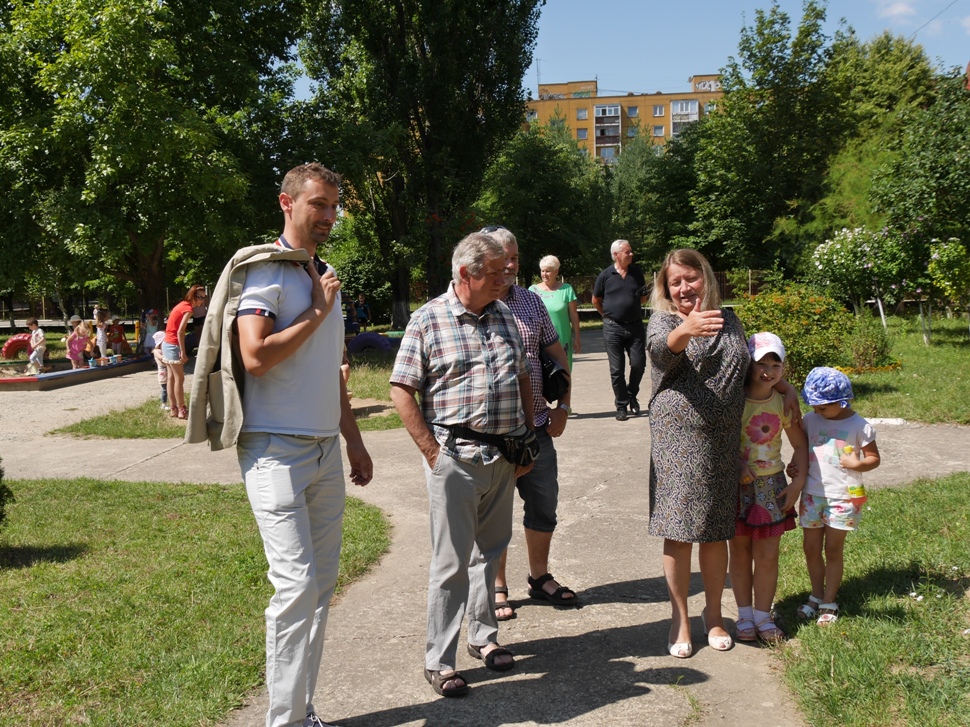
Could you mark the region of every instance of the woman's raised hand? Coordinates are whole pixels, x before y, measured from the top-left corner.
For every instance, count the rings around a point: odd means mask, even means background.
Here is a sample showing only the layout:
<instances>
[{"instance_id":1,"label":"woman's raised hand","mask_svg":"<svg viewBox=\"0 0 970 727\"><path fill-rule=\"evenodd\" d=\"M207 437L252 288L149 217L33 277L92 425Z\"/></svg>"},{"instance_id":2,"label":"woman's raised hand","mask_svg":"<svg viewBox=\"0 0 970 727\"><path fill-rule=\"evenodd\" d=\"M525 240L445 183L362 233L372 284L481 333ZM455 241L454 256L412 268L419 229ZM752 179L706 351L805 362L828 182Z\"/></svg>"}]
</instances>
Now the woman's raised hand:
<instances>
[{"instance_id":1,"label":"woman's raised hand","mask_svg":"<svg viewBox=\"0 0 970 727\"><path fill-rule=\"evenodd\" d=\"M685 320L690 336L711 337L715 336L722 330L724 321L722 313L719 309L708 311L703 310L700 298L697 298L694 307Z\"/></svg>"}]
</instances>

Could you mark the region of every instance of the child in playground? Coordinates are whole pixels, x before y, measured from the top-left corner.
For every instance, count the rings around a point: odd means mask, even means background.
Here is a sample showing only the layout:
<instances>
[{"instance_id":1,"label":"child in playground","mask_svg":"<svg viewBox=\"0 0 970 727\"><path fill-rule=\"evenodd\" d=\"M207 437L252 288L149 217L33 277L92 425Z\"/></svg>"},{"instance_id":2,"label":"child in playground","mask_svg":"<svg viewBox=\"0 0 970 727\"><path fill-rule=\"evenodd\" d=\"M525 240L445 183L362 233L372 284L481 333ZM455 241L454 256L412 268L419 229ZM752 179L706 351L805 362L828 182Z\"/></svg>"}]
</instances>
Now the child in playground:
<instances>
[{"instance_id":1,"label":"child in playground","mask_svg":"<svg viewBox=\"0 0 970 727\"><path fill-rule=\"evenodd\" d=\"M27 328L31 331L30 346L31 350L28 361L28 371L34 373L38 373L42 370L46 348L46 338L44 330L39 327L38 318L32 317L26 320Z\"/></svg>"},{"instance_id":2,"label":"child in playground","mask_svg":"<svg viewBox=\"0 0 970 727\"><path fill-rule=\"evenodd\" d=\"M145 311L144 320L144 335L142 341L142 350L147 353L151 353L156 345L155 340L155 333L159 330L158 311L155 309L149 309Z\"/></svg>"},{"instance_id":3,"label":"child in playground","mask_svg":"<svg viewBox=\"0 0 970 727\"><path fill-rule=\"evenodd\" d=\"M109 353L108 339L110 323L108 317L108 311L96 307L95 310L96 345L99 357L107 357Z\"/></svg>"},{"instance_id":4,"label":"child in playground","mask_svg":"<svg viewBox=\"0 0 970 727\"><path fill-rule=\"evenodd\" d=\"M371 317L369 304L367 302L364 294L360 293L357 300L353 304L360 331L366 331Z\"/></svg>"},{"instance_id":5,"label":"child in playground","mask_svg":"<svg viewBox=\"0 0 970 727\"><path fill-rule=\"evenodd\" d=\"M784 640L785 636L772 620L771 609L777 586L780 542L782 534L795 528L794 506L805 483L808 460L808 446L804 431L794 424L784 407L783 396L773 388L783 378L785 351L782 341L774 333L760 332L748 338L748 348L751 358L745 385L746 400L742 422L741 441L739 510L735 536L729 543L731 584L738 609L736 636L738 641L758 641L768 644ZM781 451L783 429L794 451L792 461L798 469L790 484L786 481Z\"/></svg>"},{"instance_id":6,"label":"child in playground","mask_svg":"<svg viewBox=\"0 0 970 727\"><path fill-rule=\"evenodd\" d=\"M814 409L802 419L808 436L809 456L807 479L801 498L799 519L803 530L803 547L811 584L811 594L807 602L798 608L797 616L804 620L816 618L819 626L830 625L840 617L836 599L843 577L843 557L845 540L849 532L857 530L866 496L860 474L878 468L880 461L874 428L848 405L854 397L851 383L845 374L833 368L817 367L808 374L802 393L804 401Z\"/></svg>"},{"instance_id":7,"label":"child in playground","mask_svg":"<svg viewBox=\"0 0 970 727\"><path fill-rule=\"evenodd\" d=\"M85 351L88 341L89 335L89 331L88 327L78 315L71 316L70 322L74 327L67 339L67 356L71 363L73 369L84 368L88 367L84 361Z\"/></svg>"},{"instance_id":8,"label":"child in playground","mask_svg":"<svg viewBox=\"0 0 970 727\"><path fill-rule=\"evenodd\" d=\"M168 403L167 389L168 367L165 365L161 345L165 337L165 331L156 331L150 341L152 354L157 366L160 389L160 395L161 409L167 411L171 409Z\"/></svg>"},{"instance_id":9,"label":"child in playground","mask_svg":"<svg viewBox=\"0 0 970 727\"><path fill-rule=\"evenodd\" d=\"M130 353L130 347L125 336L124 327L121 323L119 316L113 316L108 331L108 342L114 354L117 355L127 352L123 349L128 348L127 353Z\"/></svg>"}]
</instances>

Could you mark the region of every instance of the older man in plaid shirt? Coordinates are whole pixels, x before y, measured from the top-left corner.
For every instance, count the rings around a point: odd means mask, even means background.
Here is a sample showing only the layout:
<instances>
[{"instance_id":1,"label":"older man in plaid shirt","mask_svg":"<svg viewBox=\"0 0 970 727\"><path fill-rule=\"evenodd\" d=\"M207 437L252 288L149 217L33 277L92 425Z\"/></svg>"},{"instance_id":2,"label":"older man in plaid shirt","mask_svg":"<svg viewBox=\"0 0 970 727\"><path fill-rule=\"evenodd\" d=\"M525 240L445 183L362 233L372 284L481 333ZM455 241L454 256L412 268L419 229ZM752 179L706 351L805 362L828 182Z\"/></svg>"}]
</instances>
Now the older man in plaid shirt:
<instances>
[{"instance_id":1,"label":"older man in plaid shirt","mask_svg":"<svg viewBox=\"0 0 970 727\"><path fill-rule=\"evenodd\" d=\"M502 245L486 235L473 233L456 245L452 262L453 282L448 291L416 311L408 324L391 376L391 397L407 429L423 455L429 500L432 550L429 580L425 676L437 694L449 697L468 693L468 683L455 668L459 635L464 613L468 612L468 653L499 672L514 667L513 655L498 644L493 591L498 559L511 539L512 505L515 476L528 472L532 465L515 466L492 444L455 435L450 427L463 427L489 435L506 435L533 429L533 397L523 343L512 314L498 299L506 284L506 258Z\"/></svg>"}]
</instances>

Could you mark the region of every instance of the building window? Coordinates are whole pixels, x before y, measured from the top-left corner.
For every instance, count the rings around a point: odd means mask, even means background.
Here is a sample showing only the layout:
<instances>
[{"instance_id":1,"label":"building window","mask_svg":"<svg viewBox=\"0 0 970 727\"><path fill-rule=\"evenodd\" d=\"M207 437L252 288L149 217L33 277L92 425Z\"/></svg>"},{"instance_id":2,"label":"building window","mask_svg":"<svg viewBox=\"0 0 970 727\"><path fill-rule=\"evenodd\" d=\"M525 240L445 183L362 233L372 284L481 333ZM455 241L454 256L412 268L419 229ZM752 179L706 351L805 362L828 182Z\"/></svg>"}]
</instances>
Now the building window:
<instances>
[{"instance_id":1,"label":"building window","mask_svg":"<svg viewBox=\"0 0 970 727\"><path fill-rule=\"evenodd\" d=\"M680 101L673 101L671 104L672 109L672 114L679 115L696 115L698 111L698 101L694 100L684 100Z\"/></svg>"},{"instance_id":2,"label":"building window","mask_svg":"<svg viewBox=\"0 0 970 727\"><path fill-rule=\"evenodd\" d=\"M609 117L613 116L618 117L620 114L620 105L601 105L595 107L595 117Z\"/></svg>"},{"instance_id":3,"label":"building window","mask_svg":"<svg viewBox=\"0 0 970 727\"><path fill-rule=\"evenodd\" d=\"M538 116L538 111L530 108L527 112L526 119L529 122L537 120Z\"/></svg>"},{"instance_id":4,"label":"building window","mask_svg":"<svg viewBox=\"0 0 970 727\"><path fill-rule=\"evenodd\" d=\"M606 162L611 163L615 162L616 158L616 147L604 147L600 149L600 158Z\"/></svg>"},{"instance_id":5,"label":"building window","mask_svg":"<svg viewBox=\"0 0 970 727\"><path fill-rule=\"evenodd\" d=\"M633 118L638 117L638 106L630 106L627 111L628 117Z\"/></svg>"},{"instance_id":6,"label":"building window","mask_svg":"<svg viewBox=\"0 0 970 727\"><path fill-rule=\"evenodd\" d=\"M636 126L632 126L627 129L627 136L629 137L633 137L637 136L638 129Z\"/></svg>"},{"instance_id":7,"label":"building window","mask_svg":"<svg viewBox=\"0 0 970 727\"><path fill-rule=\"evenodd\" d=\"M584 128L576 129L577 139L580 140L587 140L588 136L588 130Z\"/></svg>"},{"instance_id":8,"label":"building window","mask_svg":"<svg viewBox=\"0 0 970 727\"><path fill-rule=\"evenodd\" d=\"M709 114L717 109L717 101L710 101L705 103L704 110L705 114Z\"/></svg>"},{"instance_id":9,"label":"building window","mask_svg":"<svg viewBox=\"0 0 970 727\"><path fill-rule=\"evenodd\" d=\"M578 108L576 114L576 120L588 120L588 108Z\"/></svg>"},{"instance_id":10,"label":"building window","mask_svg":"<svg viewBox=\"0 0 970 727\"><path fill-rule=\"evenodd\" d=\"M663 117L665 114L665 108L663 104L658 104L653 106L653 117Z\"/></svg>"},{"instance_id":11,"label":"building window","mask_svg":"<svg viewBox=\"0 0 970 727\"><path fill-rule=\"evenodd\" d=\"M654 125L653 128L653 137L664 137L664 126L660 125Z\"/></svg>"},{"instance_id":12,"label":"building window","mask_svg":"<svg viewBox=\"0 0 970 727\"><path fill-rule=\"evenodd\" d=\"M699 117L699 104L697 100L683 100L671 102L671 116L672 120L671 129L671 136L677 136L686 125L698 121Z\"/></svg>"},{"instance_id":13,"label":"building window","mask_svg":"<svg viewBox=\"0 0 970 727\"><path fill-rule=\"evenodd\" d=\"M565 120L560 117L554 117L549 120L549 124L550 128L557 129L561 129L565 127Z\"/></svg>"}]
</instances>

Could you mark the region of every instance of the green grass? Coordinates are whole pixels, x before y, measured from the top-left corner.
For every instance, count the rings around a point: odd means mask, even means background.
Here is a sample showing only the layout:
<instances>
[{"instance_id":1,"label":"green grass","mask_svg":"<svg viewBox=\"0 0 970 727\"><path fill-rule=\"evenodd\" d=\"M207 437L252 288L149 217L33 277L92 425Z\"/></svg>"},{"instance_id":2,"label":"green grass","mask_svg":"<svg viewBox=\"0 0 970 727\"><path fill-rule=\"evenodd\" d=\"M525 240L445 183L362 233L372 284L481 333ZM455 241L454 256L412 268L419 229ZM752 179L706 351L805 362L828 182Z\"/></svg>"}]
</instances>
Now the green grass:
<instances>
[{"instance_id":1,"label":"green grass","mask_svg":"<svg viewBox=\"0 0 970 727\"><path fill-rule=\"evenodd\" d=\"M363 417L357 417L357 423L359 428L362 432L373 431L382 431L394 429L403 428L403 424L397 412L392 410L388 414Z\"/></svg>"},{"instance_id":2,"label":"green grass","mask_svg":"<svg viewBox=\"0 0 970 727\"><path fill-rule=\"evenodd\" d=\"M898 417L913 421L970 424L970 371L967 366L970 346L966 319L934 319L931 346L924 345L918 319L907 317L891 317L889 323L893 356L900 361L901 367L896 370L855 375L851 377L857 400L853 407L868 418Z\"/></svg>"},{"instance_id":3,"label":"green grass","mask_svg":"<svg viewBox=\"0 0 970 727\"><path fill-rule=\"evenodd\" d=\"M779 649L786 677L808 724L892 727L896 725L970 725L970 513L970 473L961 473L934 481L920 480L904 488L872 492L859 531L850 535L845 546L845 575L839 598L841 619L828 628L797 624L793 612L808 597L809 585L801 548L801 537L794 534L783 537L777 609L798 639Z\"/></svg>"},{"instance_id":4,"label":"green grass","mask_svg":"<svg viewBox=\"0 0 970 727\"><path fill-rule=\"evenodd\" d=\"M185 434L185 421L170 417L170 412L161 409L159 398L155 396L141 405L85 420L54 430L51 434L66 434L84 438L93 437L124 439L160 439L167 438L182 439ZM186 402L190 397L186 394Z\"/></svg>"},{"instance_id":5,"label":"green grass","mask_svg":"<svg viewBox=\"0 0 970 727\"><path fill-rule=\"evenodd\" d=\"M390 388L389 379L396 352L377 352L367 351L350 356L351 368L351 374L348 388L353 391L355 398L372 399L383 401L390 401Z\"/></svg>"},{"instance_id":6,"label":"green grass","mask_svg":"<svg viewBox=\"0 0 970 727\"><path fill-rule=\"evenodd\" d=\"M85 438L94 437L121 439L169 438L178 439L184 437L185 422L169 417L169 412L160 409L157 397L153 397L142 405L85 420L54 430L51 434L63 434ZM371 399L386 402L390 400L389 379L395 353L365 352L351 357L351 370L350 386L356 400ZM366 412L358 417L358 425L361 431L380 431L404 427L399 416L393 409L388 414L368 416Z\"/></svg>"},{"instance_id":7,"label":"green grass","mask_svg":"<svg viewBox=\"0 0 970 727\"><path fill-rule=\"evenodd\" d=\"M271 593L259 536L242 486L115 482L64 480L7 481L16 497L0 547L0 664L0 722L2 726L85 724L116 727L148 725L215 725L263 680L264 651L263 611ZM389 543L388 524L377 509L348 497L339 589L364 573L383 553Z\"/></svg>"}]
</instances>

